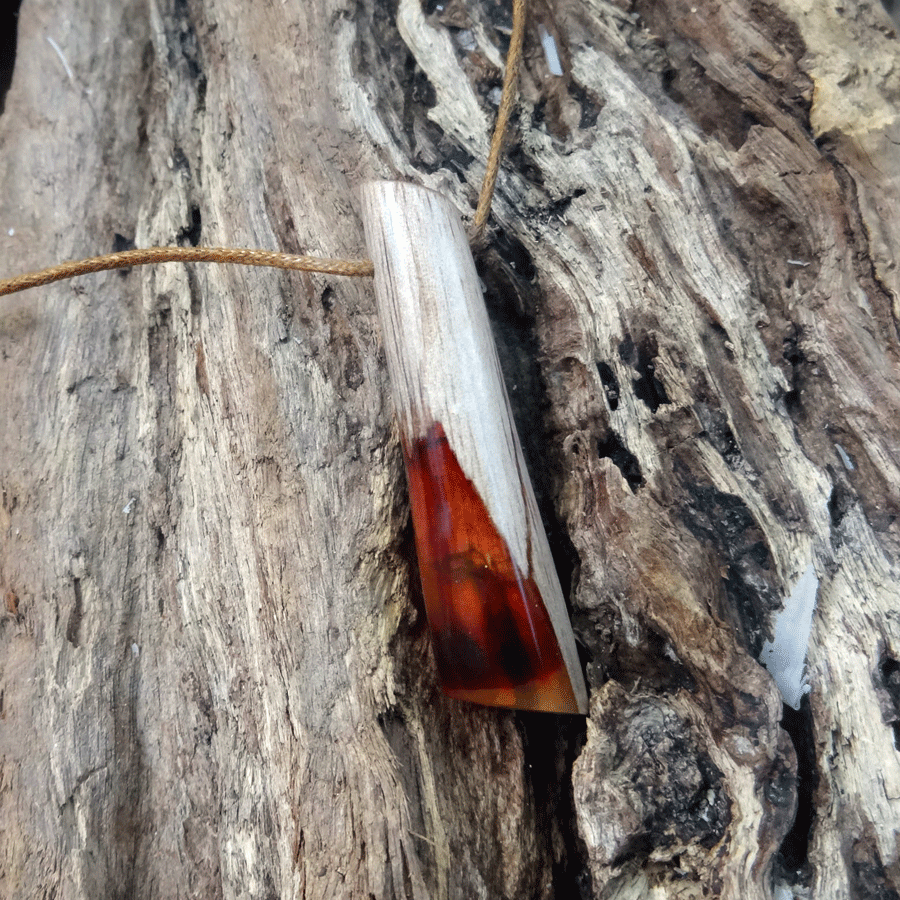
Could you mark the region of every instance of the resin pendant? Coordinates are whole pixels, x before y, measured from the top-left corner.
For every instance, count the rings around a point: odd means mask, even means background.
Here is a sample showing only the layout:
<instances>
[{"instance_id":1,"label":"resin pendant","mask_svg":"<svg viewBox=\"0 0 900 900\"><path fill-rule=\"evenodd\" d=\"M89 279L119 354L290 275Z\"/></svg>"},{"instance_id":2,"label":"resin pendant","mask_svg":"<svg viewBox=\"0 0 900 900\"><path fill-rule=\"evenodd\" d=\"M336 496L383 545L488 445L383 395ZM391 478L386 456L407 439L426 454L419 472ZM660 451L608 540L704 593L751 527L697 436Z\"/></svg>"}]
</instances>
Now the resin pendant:
<instances>
[{"instance_id":1,"label":"resin pendant","mask_svg":"<svg viewBox=\"0 0 900 900\"><path fill-rule=\"evenodd\" d=\"M587 713L587 696L568 615L514 426L475 266L462 224L453 205L436 192L407 183L378 182L365 185L362 192L366 238L375 268L375 285L408 479L421 580L436 661L443 689L451 696L487 705L561 713Z\"/></svg>"}]
</instances>

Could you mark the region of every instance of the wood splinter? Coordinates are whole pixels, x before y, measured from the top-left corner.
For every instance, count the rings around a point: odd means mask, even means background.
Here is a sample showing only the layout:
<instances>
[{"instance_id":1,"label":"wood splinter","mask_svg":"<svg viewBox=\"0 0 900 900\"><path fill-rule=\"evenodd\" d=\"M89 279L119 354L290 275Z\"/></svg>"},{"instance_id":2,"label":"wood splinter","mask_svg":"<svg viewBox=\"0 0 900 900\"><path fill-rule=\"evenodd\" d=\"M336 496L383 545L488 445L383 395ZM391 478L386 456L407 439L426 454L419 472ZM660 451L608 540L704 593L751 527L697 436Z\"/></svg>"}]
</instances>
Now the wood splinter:
<instances>
[{"instance_id":1,"label":"wood splinter","mask_svg":"<svg viewBox=\"0 0 900 900\"><path fill-rule=\"evenodd\" d=\"M443 689L450 696L492 706L561 713L587 713L587 694L567 610L514 425L478 277L463 226L453 205L438 193L409 183L373 182L362 188L364 228L374 267L375 286L407 473L421 579L436 661Z\"/></svg>"}]
</instances>

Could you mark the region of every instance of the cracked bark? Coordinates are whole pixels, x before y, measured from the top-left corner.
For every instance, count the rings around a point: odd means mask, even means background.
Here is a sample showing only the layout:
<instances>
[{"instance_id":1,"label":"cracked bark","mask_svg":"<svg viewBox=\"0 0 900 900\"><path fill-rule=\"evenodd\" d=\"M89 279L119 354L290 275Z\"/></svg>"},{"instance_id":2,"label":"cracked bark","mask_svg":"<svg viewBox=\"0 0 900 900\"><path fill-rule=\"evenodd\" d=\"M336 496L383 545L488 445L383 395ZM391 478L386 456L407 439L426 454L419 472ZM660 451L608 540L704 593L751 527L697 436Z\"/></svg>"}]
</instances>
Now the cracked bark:
<instances>
[{"instance_id":1,"label":"cracked bark","mask_svg":"<svg viewBox=\"0 0 900 900\"><path fill-rule=\"evenodd\" d=\"M763 897L893 897L900 889L895 827L900 792L900 625L898 621L898 209L897 35L879 7L808 8L797 3L587 3L532 3L521 94L494 209L492 243L478 260L527 457L582 646L593 698L588 723L454 705L438 693L418 594L401 465L370 284L266 271L173 266L100 275L6 299L0 307L0 513L3 616L0 620L0 893L4 896L601 897ZM509 23L507 3L319 0L253 9L227 0L106 3L76 0L23 6L15 71L0 123L0 247L8 274L127 245L200 242L355 257L363 248L356 187L364 177L416 178L471 211L482 172ZM758 656L785 599L810 562L821 580L808 662L812 693L788 715ZM565 75L550 74L538 25L555 39Z\"/></svg>"}]
</instances>

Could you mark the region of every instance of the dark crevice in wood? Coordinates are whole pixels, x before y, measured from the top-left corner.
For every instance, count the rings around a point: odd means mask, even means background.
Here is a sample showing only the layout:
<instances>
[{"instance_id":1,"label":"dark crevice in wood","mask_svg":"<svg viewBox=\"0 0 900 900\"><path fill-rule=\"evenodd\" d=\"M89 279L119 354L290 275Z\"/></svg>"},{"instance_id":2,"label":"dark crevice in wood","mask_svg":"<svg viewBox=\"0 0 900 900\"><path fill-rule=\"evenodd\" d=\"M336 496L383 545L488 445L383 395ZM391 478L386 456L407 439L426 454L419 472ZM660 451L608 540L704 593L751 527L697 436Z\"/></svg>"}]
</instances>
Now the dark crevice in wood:
<instances>
[{"instance_id":1,"label":"dark crevice in wood","mask_svg":"<svg viewBox=\"0 0 900 900\"><path fill-rule=\"evenodd\" d=\"M877 842L872 833L854 842L850 854L849 867L852 900L900 900L900 895L895 884L895 878L886 868L881 857Z\"/></svg>"},{"instance_id":2,"label":"dark crevice in wood","mask_svg":"<svg viewBox=\"0 0 900 900\"><path fill-rule=\"evenodd\" d=\"M113 707L115 714L113 725L115 772L113 779L115 795L110 832L110 859L115 867L115 875L109 879L109 895L124 899L138 896L137 884L144 861L144 843L148 839L143 826L143 801L147 786L147 763L140 740L137 708L140 677L136 666L119 668L113 689Z\"/></svg>"},{"instance_id":3,"label":"dark crevice in wood","mask_svg":"<svg viewBox=\"0 0 900 900\"><path fill-rule=\"evenodd\" d=\"M696 118L698 126L708 135L714 136L733 151L739 150L743 145L751 128L760 123L758 118L746 110L743 98L736 96L712 79L704 68L695 61L676 58L674 67L663 73L662 84L666 93L674 102L683 107Z\"/></svg>"},{"instance_id":4,"label":"dark crevice in wood","mask_svg":"<svg viewBox=\"0 0 900 900\"><path fill-rule=\"evenodd\" d=\"M193 247L197 247L200 244L202 232L202 221L201 210L197 204L192 204L190 208L190 223L182 226L177 235L176 242L178 245L182 246L186 243Z\"/></svg>"},{"instance_id":5,"label":"dark crevice in wood","mask_svg":"<svg viewBox=\"0 0 900 900\"><path fill-rule=\"evenodd\" d=\"M695 537L716 551L725 564L724 585L728 602L724 615L737 629L743 645L754 658L758 658L767 635L767 625L771 612L781 605L777 592L769 582L772 565L771 556L764 533L757 524L748 506L740 497L722 492L711 486L699 484L683 464L677 461L675 468L690 499L681 509L680 518Z\"/></svg>"},{"instance_id":6,"label":"dark crevice in wood","mask_svg":"<svg viewBox=\"0 0 900 900\"><path fill-rule=\"evenodd\" d=\"M206 364L206 358L202 342L198 341L195 345L195 381L201 393L208 398L210 393L209 379Z\"/></svg>"},{"instance_id":7,"label":"dark crevice in wood","mask_svg":"<svg viewBox=\"0 0 900 900\"><path fill-rule=\"evenodd\" d=\"M579 105L580 111L579 130L586 130L594 128L600 115L605 107L605 100L580 84L573 78L569 81L568 90L573 100Z\"/></svg>"},{"instance_id":8,"label":"dark crevice in wood","mask_svg":"<svg viewBox=\"0 0 900 900\"><path fill-rule=\"evenodd\" d=\"M563 595L567 600L571 597L579 564L579 558L576 550L562 522L552 514L552 509L542 518Z\"/></svg>"},{"instance_id":9,"label":"dark crevice in wood","mask_svg":"<svg viewBox=\"0 0 900 900\"><path fill-rule=\"evenodd\" d=\"M133 239L127 237L119 232L115 232L113 239L112 252L117 253L135 249L136 245ZM124 280L132 270L132 267L117 270L118 276Z\"/></svg>"},{"instance_id":10,"label":"dark crevice in wood","mask_svg":"<svg viewBox=\"0 0 900 900\"><path fill-rule=\"evenodd\" d=\"M897 0L881 0L883 7L893 21L896 29L900 29L900 2Z\"/></svg>"},{"instance_id":11,"label":"dark crevice in wood","mask_svg":"<svg viewBox=\"0 0 900 900\"><path fill-rule=\"evenodd\" d=\"M284 182L285 172L277 165L268 165L265 171L265 185L262 196L268 219L275 233L276 245L286 252L302 256L306 251L299 238L293 213L287 198L289 191Z\"/></svg>"},{"instance_id":12,"label":"dark crevice in wood","mask_svg":"<svg viewBox=\"0 0 900 900\"><path fill-rule=\"evenodd\" d=\"M602 361L598 361L596 365L603 385L604 391L610 410L614 411L618 408L620 395L620 387L614 371L610 365Z\"/></svg>"},{"instance_id":13,"label":"dark crevice in wood","mask_svg":"<svg viewBox=\"0 0 900 900\"><path fill-rule=\"evenodd\" d=\"M407 108L409 115L407 123L411 125L413 110L422 106L425 110L433 108L437 103L437 95L434 87L429 80L425 72L418 65L410 52L404 60L404 69L406 76L405 80L408 85L407 94Z\"/></svg>"},{"instance_id":14,"label":"dark crevice in wood","mask_svg":"<svg viewBox=\"0 0 900 900\"><path fill-rule=\"evenodd\" d=\"M880 703L882 718L892 729L894 749L900 751L900 662L888 650L883 650L876 672L873 678Z\"/></svg>"},{"instance_id":15,"label":"dark crevice in wood","mask_svg":"<svg viewBox=\"0 0 900 900\"><path fill-rule=\"evenodd\" d=\"M426 162L426 158L421 141L416 148L416 163L422 167L425 171L434 172L443 167L455 172L461 183L465 183L467 174L475 162L475 158L462 147L451 142L444 134L440 127L432 122L429 129L436 135L433 142L435 161L429 166Z\"/></svg>"},{"instance_id":16,"label":"dark crevice in wood","mask_svg":"<svg viewBox=\"0 0 900 900\"><path fill-rule=\"evenodd\" d=\"M182 147L177 144L173 148L171 156L173 171L180 175L186 181L190 181L192 172L190 163Z\"/></svg>"},{"instance_id":17,"label":"dark crevice in wood","mask_svg":"<svg viewBox=\"0 0 900 900\"><path fill-rule=\"evenodd\" d=\"M501 54L505 57L508 51L512 27L512 3L505 3L486 2L481 5L482 13L494 30L493 37ZM529 40L526 35L526 46Z\"/></svg>"},{"instance_id":18,"label":"dark crevice in wood","mask_svg":"<svg viewBox=\"0 0 900 900\"><path fill-rule=\"evenodd\" d=\"M581 188L576 188L570 193L563 197L549 203L545 209L545 215L551 218L563 219L573 201L585 195L587 189Z\"/></svg>"},{"instance_id":19,"label":"dark crevice in wood","mask_svg":"<svg viewBox=\"0 0 900 900\"><path fill-rule=\"evenodd\" d=\"M189 307L196 328L197 322L197 318L200 314L202 306L203 291L200 284L197 267L188 265L186 268L186 272L190 302Z\"/></svg>"},{"instance_id":20,"label":"dark crevice in wood","mask_svg":"<svg viewBox=\"0 0 900 900\"><path fill-rule=\"evenodd\" d=\"M533 282L537 273L534 263L529 252L518 238L503 230L497 230L492 236L493 249L507 267L520 279ZM514 285L508 285L513 292L512 296L507 295L505 299L512 300L517 298ZM486 272L479 272L480 276L485 277ZM516 307L522 308L517 302ZM533 317L530 324L533 324Z\"/></svg>"},{"instance_id":21,"label":"dark crevice in wood","mask_svg":"<svg viewBox=\"0 0 900 900\"><path fill-rule=\"evenodd\" d=\"M900 662L894 657L888 654L883 654L878 667L879 674L881 678L881 685L887 692L894 706L895 712L900 716Z\"/></svg>"},{"instance_id":22,"label":"dark crevice in wood","mask_svg":"<svg viewBox=\"0 0 900 900\"><path fill-rule=\"evenodd\" d=\"M476 268L485 285L485 301L508 395L521 445L541 513L544 519L552 502L552 487L547 478L546 460L548 439L544 425L549 404L546 387L539 363L539 346L535 328L535 311L539 292L533 281L535 268L525 247L514 237L498 232L490 247L476 258Z\"/></svg>"},{"instance_id":23,"label":"dark crevice in wood","mask_svg":"<svg viewBox=\"0 0 900 900\"><path fill-rule=\"evenodd\" d=\"M803 367L806 361L805 355L801 347L802 332L797 326L793 326L791 332L784 338L782 356L790 367L789 381L790 389L785 392L783 399L788 413L793 417L798 417L802 412L803 374Z\"/></svg>"},{"instance_id":24,"label":"dark crevice in wood","mask_svg":"<svg viewBox=\"0 0 900 900\"><path fill-rule=\"evenodd\" d=\"M699 436L707 439L723 459L730 469L735 470L741 462L742 455L735 436L729 424L727 415L723 410L711 407L704 403L694 403L694 410L704 430Z\"/></svg>"},{"instance_id":25,"label":"dark crevice in wood","mask_svg":"<svg viewBox=\"0 0 900 900\"><path fill-rule=\"evenodd\" d=\"M586 741L586 720L579 716L550 716L546 714L518 712L516 716L523 743L525 769L532 788L535 805L537 840L543 844L546 856L552 863L553 896L559 900L575 900L592 896L586 849L578 832L571 780L572 768Z\"/></svg>"},{"instance_id":26,"label":"dark crevice in wood","mask_svg":"<svg viewBox=\"0 0 900 900\"><path fill-rule=\"evenodd\" d=\"M802 699L800 711L785 705L781 724L792 740L797 758L797 810L793 825L781 845L779 853L780 862L785 871L805 879L809 877L808 866L808 850L815 821L814 795L819 783L819 776L816 764L816 751L811 710L808 695Z\"/></svg>"},{"instance_id":27,"label":"dark crevice in wood","mask_svg":"<svg viewBox=\"0 0 900 900\"><path fill-rule=\"evenodd\" d=\"M11 83L15 64L18 30L18 17L21 0L11 0L0 14L0 116L3 113L6 95Z\"/></svg>"},{"instance_id":28,"label":"dark crevice in wood","mask_svg":"<svg viewBox=\"0 0 900 900\"><path fill-rule=\"evenodd\" d=\"M83 594L81 586L81 579L73 578L73 593L74 597L73 606L68 621L66 631L66 640L75 647L79 647L79 637L80 627L84 612L83 607Z\"/></svg>"},{"instance_id":29,"label":"dark crevice in wood","mask_svg":"<svg viewBox=\"0 0 900 900\"><path fill-rule=\"evenodd\" d=\"M832 544L837 546L841 541L840 531L843 520L853 504L855 497L851 489L841 481L835 481L828 502L828 508L831 526L831 536Z\"/></svg>"},{"instance_id":30,"label":"dark crevice in wood","mask_svg":"<svg viewBox=\"0 0 900 900\"><path fill-rule=\"evenodd\" d=\"M636 457L623 443L620 437L614 432L610 431L606 437L598 439L597 450L599 458L609 458L620 471L633 493L637 491L644 483L644 479L639 462Z\"/></svg>"},{"instance_id":31,"label":"dark crevice in wood","mask_svg":"<svg viewBox=\"0 0 900 900\"><path fill-rule=\"evenodd\" d=\"M521 178L537 188L544 188L544 177L539 166L533 160L522 145L517 143L507 148L505 154L505 164Z\"/></svg>"},{"instance_id":32,"label":"dark crevice in wood","mask_svg":"<svg viewBox=\"0 0 900 900\"><path fill-rule=\"evenodd\" d=\"M195 113L202 113L205 109L207 82L198 36L188 0L174 0L171 12L162 15L162 21L166 30L166 39L170 66L195 85L196 100L197 104Z\"/></svg>"},{"instance_id":33,"label":"dark crevice in wood","mask_svg":"<svg viewBox=\"0 0 900 900\"><path fill-rule=\"evenodd\" d=\"M649 333L636 341L628 334L620 344L618 349L621 360L635 370L639 377L632 382L636 396L654 413L663 405L670 402L666 389L655 373L655 360L658 354L657 339Z\"/></svg>"},{"instance_id":34,"label":"dark crevice in wood","mask_svg":"<svg viewBox=\"0 0 900 900\"><path fill-rule=\"evenodd\" d=\"M767 846L772 853L773 872L777 881L792 885L808 884L812 868L807 865L801 870L789 868L779 851L786 838L795 824L798 806L797 799L798 778L797 771L797 756L791 737L784 728L779 728L776 738L777 746L770 768L766 771L760 771L762 793L765 809L764 819L760 833L760 846Z\"/></svg>"}]
</instances>

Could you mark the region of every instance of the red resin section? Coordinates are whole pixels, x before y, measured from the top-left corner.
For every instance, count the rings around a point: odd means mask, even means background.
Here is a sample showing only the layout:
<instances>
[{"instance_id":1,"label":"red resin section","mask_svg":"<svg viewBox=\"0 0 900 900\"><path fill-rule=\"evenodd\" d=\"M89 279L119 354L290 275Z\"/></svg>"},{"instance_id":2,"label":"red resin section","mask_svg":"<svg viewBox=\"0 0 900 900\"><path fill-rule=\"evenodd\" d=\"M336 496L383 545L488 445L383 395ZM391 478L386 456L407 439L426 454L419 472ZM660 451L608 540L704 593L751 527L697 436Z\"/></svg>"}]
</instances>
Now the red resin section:
<instances>
[{"instance_id":1,"label":"red resin section","mask_svg":"<svg viewBox=\"0 0 900 900\"><path fill-rule=\"evenodd\" d=\"M453 697L488 705L561 713L579 713L559 644L535 581L519 571L477 491L462 470L440 423L433 423L424 437L404 447L421 580L436 660L444 691Z\"/></svg>"}]
</instances>

